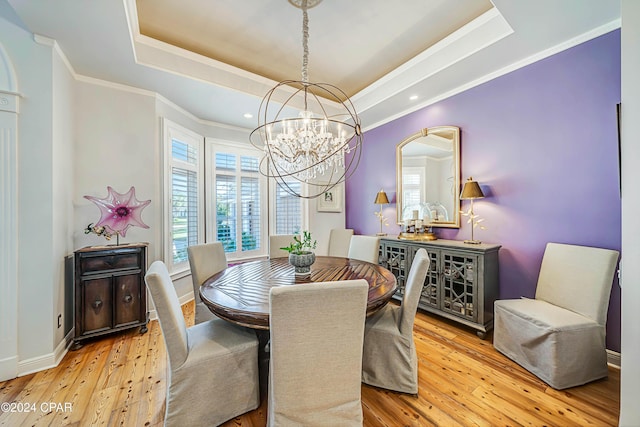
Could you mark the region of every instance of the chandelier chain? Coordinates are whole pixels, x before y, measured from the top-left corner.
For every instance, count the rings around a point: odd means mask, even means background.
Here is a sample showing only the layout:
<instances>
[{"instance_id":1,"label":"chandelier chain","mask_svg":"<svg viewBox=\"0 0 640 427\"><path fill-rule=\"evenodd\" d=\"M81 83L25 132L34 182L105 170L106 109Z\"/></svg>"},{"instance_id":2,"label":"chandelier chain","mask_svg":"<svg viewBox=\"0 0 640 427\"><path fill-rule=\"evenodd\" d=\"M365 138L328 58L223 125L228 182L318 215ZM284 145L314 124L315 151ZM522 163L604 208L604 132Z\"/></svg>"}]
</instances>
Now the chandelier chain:
<instances>
[{"instance_id":1,"label":"chandelier chain","mask_svg":"<svg viewBox=\"0 0 640 427\"><path fill-rule=\"evenodd\" d=\"M301 6L303 13L303 26L302 30L303 42L303 50L302 73L302 80L304 83L308 83L308 54L309 56L308 43L309 32L308 23L307 0L302 0Z\"/></svg>"}]
</instances>

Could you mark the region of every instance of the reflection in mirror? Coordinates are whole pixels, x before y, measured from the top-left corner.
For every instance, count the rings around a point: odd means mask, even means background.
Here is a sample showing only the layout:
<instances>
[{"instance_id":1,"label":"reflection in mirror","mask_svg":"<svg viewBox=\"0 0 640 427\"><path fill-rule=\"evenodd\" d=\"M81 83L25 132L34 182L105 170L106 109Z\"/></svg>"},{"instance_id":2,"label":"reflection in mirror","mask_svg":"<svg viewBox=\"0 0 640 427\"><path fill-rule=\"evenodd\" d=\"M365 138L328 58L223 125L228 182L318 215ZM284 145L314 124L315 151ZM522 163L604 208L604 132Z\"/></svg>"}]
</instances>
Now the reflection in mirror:
<instances>
[{"instance_id":1,"label":"reflection in mirror","mask_svg":"<svg viewBox=\"0 0 640 427\"><path fill-rule=\"evenodd\" d=\"M459 193L460 181L459 138L459 128L454 126L438 126L424 129L410 136L397 145L396 151L397 163L396 167L397 179L397 211L398 223L402 224L405 220L420 219L429 227L435 226L439 227L460 228L459 212L460 206Z\"/></svg>"}]
</instances>

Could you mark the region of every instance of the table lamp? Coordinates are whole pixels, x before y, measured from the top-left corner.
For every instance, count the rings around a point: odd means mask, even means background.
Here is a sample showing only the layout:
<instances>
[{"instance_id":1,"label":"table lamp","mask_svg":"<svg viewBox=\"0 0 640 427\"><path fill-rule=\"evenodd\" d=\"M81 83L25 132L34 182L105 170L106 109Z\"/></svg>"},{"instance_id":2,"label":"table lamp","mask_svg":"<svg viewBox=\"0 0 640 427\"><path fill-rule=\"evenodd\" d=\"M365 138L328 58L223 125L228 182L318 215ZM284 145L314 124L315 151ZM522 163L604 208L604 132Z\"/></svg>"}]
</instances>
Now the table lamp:
<instances>
[{"instance_id":1,"label":"table lamp","mask_svg":"<svg viewBox=\"0 0 640 427\"><path fill-rule=\"evenodd\" d=\"M380 205L380 212L373 212L379 218L380 222L380 232L375 234L378 236L383 236L387 235L382 230L383 225L386 221L382 213L382 204L389 204L388 198L384 190L382 188L377 194L374 203Z\"/></svg>"},{"instance_id":2,"label":"table lamp","mask_svg":"<svg viewBox=\"0 0 640 427\"><path fill-rule=\"evenodd\" d=\"M462 215L469 218L467 222L471 224L471 240L464 240L464 243L471 244L478 244L482 242L473 239L474 228L484 219L477 219L479 216L474 214L473 205L474 199L484 198L485 197L478 183L470 176L463 187L460 197L461 200L470 200L470 207L467 212L461 211Z\"/></svg>"}]
</instances>

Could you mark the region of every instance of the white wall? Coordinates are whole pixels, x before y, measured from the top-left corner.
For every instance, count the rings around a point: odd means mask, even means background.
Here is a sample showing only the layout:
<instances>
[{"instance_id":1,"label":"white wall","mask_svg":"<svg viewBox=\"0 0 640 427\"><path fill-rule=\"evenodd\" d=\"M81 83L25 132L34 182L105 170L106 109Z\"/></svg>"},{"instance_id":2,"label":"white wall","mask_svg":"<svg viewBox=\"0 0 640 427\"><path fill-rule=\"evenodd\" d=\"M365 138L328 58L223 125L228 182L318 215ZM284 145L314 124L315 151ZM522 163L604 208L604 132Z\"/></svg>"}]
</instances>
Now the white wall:
<instances>
[{"instance_id":1,"label":"white wall","mask_svg":"<svg viewBox=\"0 0 640 427\"><path fill-rule=\"evenodd\" d=\"M74 248L97 244L112 243L92 234L85 235L83 230L90 223L95 223L100 217L97 207L82 196L89 195L105 197L109 185L119 192L127 192L131 185L136 187L136 195L139 200L152 200L142 214L143 221L151 228L131 227L121 242L149 242L149 263L163 258L163 173L163 144L161 128L161 118L166 118L198 133L202 136L248 143L249 130L201 121L157 94L98 80L81 77L77 84L75 106L76 112L75 172L77 178L74 194L75 216L73 234ZM174 280L178 295L183 302L192 296L192 287L190 276Z\"/></svg>"},{"instance_id":2,"label":"white wall","mask_svg":"<svg viewBox=\"0 0 640 427\"><path fill-rule=\"evenodd\" d=\"M74 176L73 172L74 154L73 148L74 136L74 80L68 69L59 55L54 49L53 62L53 106L52 110L53 120L52 159L53 167L51 184L52 188L52 220L53 246L52 250L54 287L53 292L53 318L51 322L53 333L53 340L52 344L54 348L64 340L65 273L63 259L74 250L72 237L75 224L74 219L73 202ZM58 324L58 315L62 316Z\"/></svg>"},{"instance_id":3,"label":"white wall","mask_svg":"<svg viewBox=\"0 0 640 427\"><path fill-rule=\"evenodd\" d=\"M328 252L328 245L330 230L334 228L345 228L346 221L345 218L345 199L344 182L335 187L340 188L342 197L342 212L317 212L317 199L307 200L305 209L308 209L309 217L309 221L307 229L312 232L312 237L317 240L318 245L315 252L319 255L326 255ZM376 219L373 214L375 206L372 199L371 209L372 217Z\"/></svg>"},{"instance_id":4,"label":"white wall","mask_svg":"<svg viewBox=\"0 0 640 427\"><path fill-rule=\"evenodd\" d=\"M622 212L622 259L621 263L622 273L621 286L622 312L621 371L621 395L620 426L640 426L640 420L640 357L640 324L638 312L638 304L640 296L640 245L637 240L640 235L640 222L637 217L640 210L640 194L637 190L637 184L640 179L640 170L637 165L640 154L640 83L640 15L640 3L636 0L622 0L621 5L622 31L622 103Z\"/></svg>"},{"instance_id":5,"label":"white wall","mask_svg":"<svg viewBox=\"0 0 640 427\"><path fill-rule=\"evenodd\" d=\"M53 197L51 183L53 175L52 144L53 135L52 124L53 91L52 66L53 50L49 47L35 43L31 34L4 21L5 30L10 28L11 35L2 39L9 41L5 47L13 60L22 97L18 119L18 315L18 353L21 372L42 368L43 363L48 366L51 362L42 360L51 357L53 350L53 332L51 325L53 315L53 295L60 284L56 282L53 252ZM21 337L37 337L37 339L21 339Z\"/></svg>"},{"instance_id":6,"label":"white wall","mask_svg":"<svg viewBox=\"0 0 640 427\"><path fill-rule=\"evenodd\" d=\"M84 234L84 230L89 223L96 223L100 218L99 210L94 203L84 198L85 194L105 198L108 185L120 193L125 193L134 185L138 200L151 200L151 204L142 211L142 219L151 228L131 227L125 236L120 238L120 243L131 242L149 242L150 260L157 259L161 242L159 234L161 223L158 216L162 204L156 192L160 184L157 131L155 112L155 98L152 93L120 89L116 86L99 81L82 79L76 83L76 94L75 170L76 182L74 193L75 217L73 235L75 248L98 244L113 243L93 234Z\"/></svg>"},{"instance_id":7,"label":"white wall","mask_svg":"<svg viewBox=\"0 0 640 427\"><path fill-rule=\"evenodd\" d=\"M17 117L17 190L13 203L17 208L17 290L13 293L15 308L13 316L17 335L13 347L18 365L14 374L23 374L55 365L65 349L62 345L64 329L57 327L57 315L64 312L64 257L71 247L68 230L73 214L70 203L71 165L73 161L71 146L73 124L72 117L72 84L71 75L62 62L53 42L44 38L37 38L21 27L20 22L4 8L0 12L0 35L5 53L12 61L20 99Z\"/></svg>"},{"instance_id":8,"label":"white wall","mask_svg":"<svg viewBox=\"0 0 640 427\"><path fill-rule=\"evenodd\" d=\"M18 260L17 255L18 240L17 229L18 212L16 203L18 191L17 166L18 146L17 137L19 98L17 94L17 84L13 62L0 43L0 237L0 305L0 381L13 378L18 374L18 320L17 307L18 297L17 286L18 282L17 273ZM0 24L0 32L5 28Z\"/></svg>"}]
</instances>

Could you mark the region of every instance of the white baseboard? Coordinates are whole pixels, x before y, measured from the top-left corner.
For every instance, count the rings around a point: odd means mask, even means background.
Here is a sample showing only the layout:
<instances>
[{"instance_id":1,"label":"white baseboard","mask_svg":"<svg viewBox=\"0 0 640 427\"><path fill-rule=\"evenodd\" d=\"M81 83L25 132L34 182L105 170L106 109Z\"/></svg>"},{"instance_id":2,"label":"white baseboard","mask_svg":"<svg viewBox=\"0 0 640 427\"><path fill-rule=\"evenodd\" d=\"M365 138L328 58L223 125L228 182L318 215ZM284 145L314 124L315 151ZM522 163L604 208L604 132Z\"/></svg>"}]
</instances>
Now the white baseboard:
<instances>
[{"instance_id":1,"label":"white baseboard","mask_svg":"<svg viewBox=\"0 0 640 427\"><path fill-rule=\"evenodd\" d=\"M74 332L73 328L58 345L53 352L40 356L20 361L18 364L18 376L23 376L29 374L56 367L66 354L71 343L71 338Z\"/></svg>"},{"instance_id":2,"label":"white baseboard","mask_svg":"<svg viewBox=\"0 0 640 427\"><path fill-rule=\"evenodd\" d=\"M620 369L621 365L621 353L617 352L608 349L606 350L607 354L607 360L608 364L616 368Z\"/></svg>"},{"instance_id":3,"label":"white baseboard","mask_svg":"<svg viewBox=\"0 0 640 427\"><path fill-rule=\"evenodd\" d=\"M12 379L18 377L17 373L18 359L16 355L11 357L0 360L0 381L4 381Z\"/></svg>"}]
</instances>

